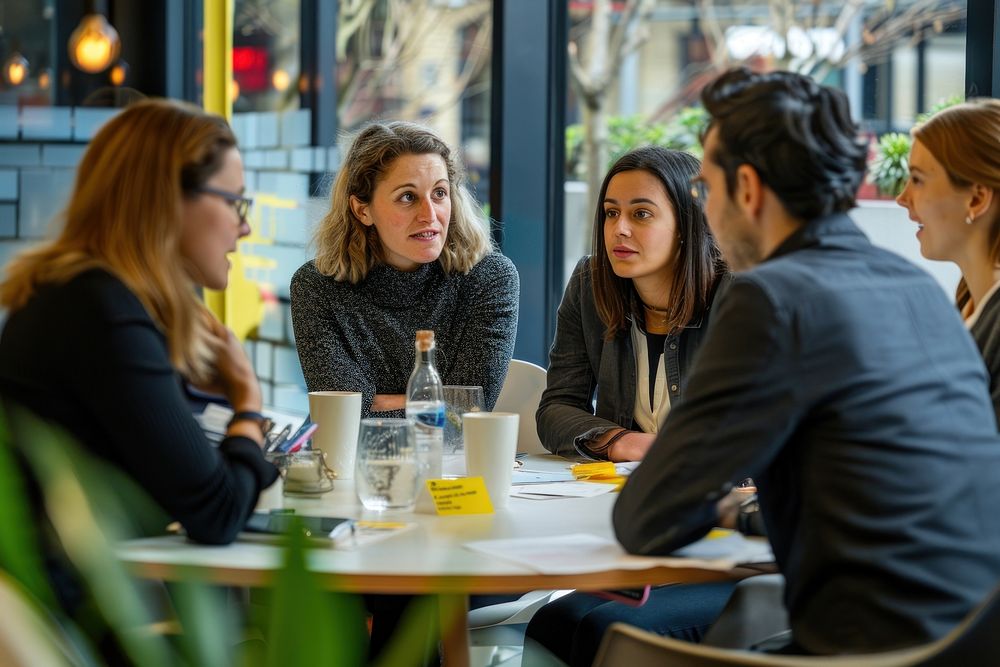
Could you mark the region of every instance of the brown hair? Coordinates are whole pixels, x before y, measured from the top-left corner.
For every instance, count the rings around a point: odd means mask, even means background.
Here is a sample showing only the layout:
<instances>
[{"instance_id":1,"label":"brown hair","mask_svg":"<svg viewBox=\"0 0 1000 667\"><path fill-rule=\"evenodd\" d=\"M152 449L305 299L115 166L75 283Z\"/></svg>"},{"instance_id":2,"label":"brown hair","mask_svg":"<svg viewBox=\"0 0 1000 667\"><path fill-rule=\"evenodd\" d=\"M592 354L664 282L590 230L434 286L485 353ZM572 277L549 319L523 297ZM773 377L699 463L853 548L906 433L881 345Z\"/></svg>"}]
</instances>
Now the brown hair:
<instances>
[{"instance_id":1,"label":"brown hair","mask_svg":"<svg viewBox=\"0 0 1000 667\"><path fill-rule=\"evenodd\" d=\"M593 232L593 253L591 259L592 280L596 309L606 328L605 339L611 340L625 329L627 314L642 321L644 315L641 303L630 279L618 277L611 267L604 238L604 201L611 178L623 171L643 170L656 177L661 183L674 211L681 248L674 266L675 274L670 293L666 324L673 333L701 317L708 307L711 293L718 278L726 270L720 251L706 222L702 206L692 193L691 179L699 173L699 161L688 153L651 146L630 151L617 160L603 180L597 201Z\"/></svg>"},{"instance_id":2,"label":"brown hair","mask_svg":"<svg viewBox=\"0 0 1000 667\"><path fill-rule=\"evenodd\" d=\"M166 100L148 100L135 103L108 122L92 140L78 168L73 192L64 214L64 227L55 239L23 253L12 261L0 289L0 305L12 310L22 308L41 285L64 283L87 269L102 268L119 277L138 298L166 336L172 364L194 382L209 379L211 355L207 343L209 313L197 297L194 284L179 254L182 202L221 168L226 151L236 146L236 140L225 120L189 104Z\"/></svg>"},{"instance_id":3,"label":"brown hair","mask_svg":"<svg viewBox=\"0 0 1000 667\"><path fill-rule=\"evenodd\" d=\"M965 103L944 109L913 129L912 134L915 140L919 140L942 166L954 187L967 187L977 183L992 189L995 194L1000 192L1000 101L993 99L971 99ZM994 264L1000 264L1000 220L994 220L989 232L989 256ZM956 302L960 309L966 305L971 297L964 276L959 283L956 294Z\"/></svg>"},{"instance_id":4,"label":"brown hair","mask_svg":"<svg viewBox=\"0 0 1000 667\"><path fill-rule=\"evenodd\" d=\"M363 128L353 141L343 161L330 195L331 208L318 225L313 239L316 250L315 266L320 273L354 284L362 281L372 267L385 262L383 249L375 227L366 227L354 215L350 205L351 195L366 203L370 203L376 186L395 159L405 155L437 154L445 161L450 185L451 215L445 246L438 260L446 272L467 272L492 250L487 221L466 190L464 171L448 146L428 128L409 122L396 121L385 123L373 123Z\"/></svg>"}]
</instances>

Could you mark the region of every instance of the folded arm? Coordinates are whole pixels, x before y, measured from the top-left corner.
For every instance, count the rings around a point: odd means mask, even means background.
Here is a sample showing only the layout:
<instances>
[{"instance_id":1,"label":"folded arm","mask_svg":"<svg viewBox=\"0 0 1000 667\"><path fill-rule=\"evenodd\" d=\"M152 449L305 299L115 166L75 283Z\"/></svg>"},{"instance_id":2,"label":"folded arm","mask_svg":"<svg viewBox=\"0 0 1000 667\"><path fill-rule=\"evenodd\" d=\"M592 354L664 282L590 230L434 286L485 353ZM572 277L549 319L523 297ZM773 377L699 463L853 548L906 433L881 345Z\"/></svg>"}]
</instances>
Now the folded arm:
<instances>
[{"instance_id":1,"label":"folded arm","mask_svg":"<svg viewBox=\"0 0 1000 667\"><path fill-rule=\"evenodd\" d=\"M759 477L793 432L800 410L794 389L794 340L788 315L774 305L760 287L743 277L717 302L717 310L689 382L685 401L672 411L642 464L636 469L622 491L614 509L614 527L619 540L628 551L641 554L667 554L698 539L720 522L720 511L729 514L729 504L724 500L735 482L748 477Z\"/></svg>"}]
</instances>

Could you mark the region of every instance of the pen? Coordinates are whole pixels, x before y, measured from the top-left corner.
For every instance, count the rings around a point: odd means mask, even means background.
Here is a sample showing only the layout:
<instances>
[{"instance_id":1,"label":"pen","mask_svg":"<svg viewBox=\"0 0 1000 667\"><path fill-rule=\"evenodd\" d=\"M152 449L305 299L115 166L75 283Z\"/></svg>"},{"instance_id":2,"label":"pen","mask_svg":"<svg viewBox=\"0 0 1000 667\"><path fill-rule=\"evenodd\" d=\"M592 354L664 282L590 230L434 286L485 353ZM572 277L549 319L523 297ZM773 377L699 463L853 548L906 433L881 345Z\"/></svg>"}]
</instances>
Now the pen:
<instances>
[{"instance_id":1,"label":"pen","mask_svg":"<svg viewBox=\"0 0 1000 667\"><path fill-rule=\"evenodd\" d=\"M318 424L311 424L304 432L293 440L289 439L291 444L285 449L289 454L297 451L303 447L303 446L315 432L318 428Z\"/></svg>"},{"instance_id":2,"label":"pen","mask_svg":"<svg viewBox=\"0 0 1000 667\"><path fill-rule=\"evenodd\" d=\"M291 431L291 424L288 424L283 428L271 442L265 452L272 452L277 450L287 439Z\"/></svg>"},{"instance_id":3,"label":"pen","mask_svg":"<svg viewBox=\"0 0 1000 667\"><path fill-rule=\"evenodd\" d=\"M303 422L289 437L289 438L293 443L299 439L299 438L313 423L309 416L307 416Z\"/></svg>"}]
</instances>

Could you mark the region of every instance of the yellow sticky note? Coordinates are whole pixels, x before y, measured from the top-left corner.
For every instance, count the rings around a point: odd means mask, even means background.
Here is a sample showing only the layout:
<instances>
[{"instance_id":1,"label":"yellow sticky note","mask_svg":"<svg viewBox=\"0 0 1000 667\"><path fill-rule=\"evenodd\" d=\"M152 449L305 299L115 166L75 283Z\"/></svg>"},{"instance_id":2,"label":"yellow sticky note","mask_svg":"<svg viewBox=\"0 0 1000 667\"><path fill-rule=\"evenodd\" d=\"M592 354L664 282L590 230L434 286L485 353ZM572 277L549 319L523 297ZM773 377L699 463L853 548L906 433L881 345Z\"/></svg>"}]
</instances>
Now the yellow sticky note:
<instances>
[{"instance_id":1,"label":"yellow sticky note","mask_svg":"<svg viewBox=\"0 0 1000 667\"><path fill-rule=\"evenodd\" d=\"M382 530L389 531L402 529L408 526L409 524L402 522L377 521L358 520L355 524L358 529Z\"/></svg>"},{"instance_id":2,"label":"yellow sticky note","mask_svg":"<svg viewBox=\"0 0 1000 667\"><path fill-rule=\"evenodd\" d=\"M427 488L433 500L438 515L489 514L494 512L484 481L482 477L468 477L456 479L432 479L426 481Z\"/></svg>"},{"instance_id":3,"label":"yellow sticky note","mask_svg":"<svg viewBox=\"0 0 1000 667\"><path fill-rule=\"evenodd\" d=\"M707 534L705 539L717 539L725 537L732 535L735 531L730 529L720 528L714 528Z\"/></svg>"},{"instance_id":4,"label":"yellow sticky note","mask_svg":"<svg viewBox=\"0 0 1000 667\"><path fill-rule=\"evenodd\" d=\"M615 484L615 491L620 491L627 479L625 476L616 476L612 477L606 477L602 476L596 477L586 478L580 481L586 481L596 483Z\"/></svg>"},{"instance_id":5,"label":"yellow sticky note","mask_svg":"<svg viewBox=\"0 0 1000 667\"><path fill-rule=\"evenodd\" d=\"M575 478L584 480L605 479L613 478L618 476L613 462L597 462L593 463L578 464L571 467L571 471Z\"/></svg>"}]
</instances>

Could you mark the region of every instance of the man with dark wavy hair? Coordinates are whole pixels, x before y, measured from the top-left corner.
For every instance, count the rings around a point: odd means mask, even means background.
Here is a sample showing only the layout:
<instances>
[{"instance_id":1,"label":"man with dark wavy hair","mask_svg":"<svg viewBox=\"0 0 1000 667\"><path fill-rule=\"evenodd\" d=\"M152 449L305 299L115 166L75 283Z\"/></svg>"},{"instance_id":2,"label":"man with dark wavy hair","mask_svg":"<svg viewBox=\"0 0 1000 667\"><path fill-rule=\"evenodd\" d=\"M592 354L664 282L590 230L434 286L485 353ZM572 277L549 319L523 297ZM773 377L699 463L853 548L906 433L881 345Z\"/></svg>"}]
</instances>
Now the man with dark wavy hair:
<instances>
[{"instance_id":1,"label":"man with dark wavy hair","mask_svg":"<svg viewBox=\"0 0 1000 667\"><path fill-rule=\"evenodd\" d=\"M875 248L847 216L864 173L866 151L842 93L794 73L729 70L703 91L702 100L711 117L701 175L708 220L736 277L727 292L717 299L713 319L688 383L686 401L670 413L647 457L624 488L613 512L617 536L629 552L664 555L705 535L712 526L739 523L733 484L749 476L757 480L761 515L786 585L785 600L792 628L792 643L781 651L823 654L873 652L931 641L954 627L1000 580L1000 442L988 392L988 378L973 343L943 290L925 273L894 254Z\"/></svg>"}]
</instances>

